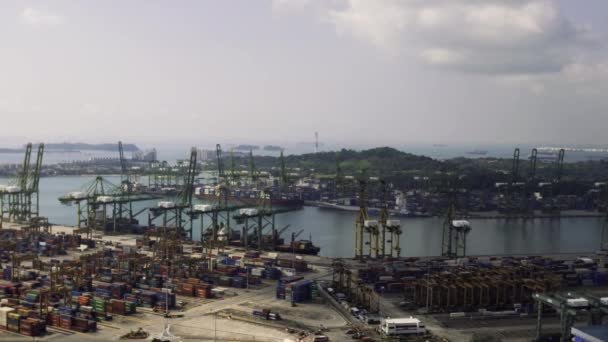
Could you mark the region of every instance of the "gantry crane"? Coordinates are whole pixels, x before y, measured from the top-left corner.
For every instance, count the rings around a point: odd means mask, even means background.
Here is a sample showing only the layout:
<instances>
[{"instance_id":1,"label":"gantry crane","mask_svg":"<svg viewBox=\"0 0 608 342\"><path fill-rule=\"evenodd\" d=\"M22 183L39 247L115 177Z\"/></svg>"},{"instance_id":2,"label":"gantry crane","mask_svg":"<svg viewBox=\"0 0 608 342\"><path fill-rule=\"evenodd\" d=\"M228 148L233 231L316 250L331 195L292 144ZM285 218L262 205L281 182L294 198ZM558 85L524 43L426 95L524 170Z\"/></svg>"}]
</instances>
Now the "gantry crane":
<instances>
[{"instance_id":1,"label":"gantry crane","mask_svg":"<svg viewBox=\"0 0 608 342\"><path fill-rule=\"evenodd\" d=\"M258 185L258 177L257 172L255 167L255 163L252 150L250 150L249 157L249 173L250 183L255 189Z\"/></svg>"},{"instance_id":2,"label":"gantry crane","mask_svg":"<svg viewBox=\"0 0 608 342\"><path fill-rule=\"evenodd\" d=\"M359 199L358 197L359 209L355 224L355 258L361 260L363 259L365 253L364 250L364 245L368 245L368 251L367 256L371 258L372 250L376 245L373 241L373 236L377 235L378 228L377 221L370 220L368 209L368 180L364 177L360 177L358 180ZM368 240L364 242L366 231L368 234Z\"/></svg>"},{"instance_id":3,"label":"gantry crane","mask_svg":"<svg viewBox=\"0 0 608 342\"><path fill-rule=\"evenodd\" d=\"M28 220L28 178L30 171L30 163L32 148L32 144L28 143L25 149L25 153L23 163L16 180L12 181L12 183L0 190L0 218L3 222L6 219L13 222L20 222Z\"/></svg>"},{"instance_id":4,"label":"gantry crane","mask_svg":"<svg viewBox=\"0 0 608 342\"><path fill-rule=\"evenodd\" d=\"M344 183L345 177L341 167L340 164L339 152L337 152L336 155L336 171L334 189L334 198L339 198L344 195Z\"/></svg>"},{"instance_id":5,"label":"gantry crane","mask_svg":"<svg viewBox=\"0 0 608 342\"><path fill-rule=\"evenodd\" d=\"M224 160L221 145L217 143L216 148L216 154L218 178L216 189L216 199L209 204L203 204L195 205L191 213L192 217L200 219L200 231L201 235L200 240L210 247L213 245L218 246L226 242L225 240L229 240L232 234L232 229L230 213L235 210L251 206L241 203L229 203L228 198L231 192L231 183L226 174L224 168ZM230 177L233 181L237 176L233 169L232 152L231 155L231 173ZM211 221L209 226L205 228L205 217L208 217Z\"/></svg>"},{"instance_id":6,"label":"gantry crane","mask_svg":"<svg viewBox=\"0 0 608 342\"><path fill-rule=\"evenodd\" d=\"M554 215L559 216L560 214L560 209L558 203L558 196L560 195L561 181L563 170L565 154L565 150L560 148L555 162L555 166L553 178L550 180L549 189L549 202L547 206L546 204L545 210Z\"/></svg>"},{"instance_id":7,"label":"gantry crane","mask_svg":"<svg viewBox=\"0 0 608 342\"><path fill-rule=\"evenodd\" d=\"M532 148L529 159L529 165L527 177L524 183L524 191L522 209L526 213L533 213L534 209L534 204L535 202L533 198L534 194L534 190L536 186L537 153L538 153L536 148Z\"/></svg>"},{"instance_id":8,"label":"gantry crane","mask_svg":"<svg viewBox=\"0 0 608 342\"><path fill-rule=\"evenodd\" d=\"M44 143L39 143L38 148L36 162L34 169L32 173L30 185L28 189L28 208L27 212L30 219L40 216L39 199L39 186L41 174L44 151ZM31 197L35 197L34 201Z\"/></svg>"},{"instance_id":9,"label":"gantry crane","mask_svg":"<svg viewBox=\"0 0 608 342\"><path fill-rule=\"evenodd\" d=\"M188 165L187 172L184 176L184 184L183 188L178 195L175 201L160 201L157 207L148 208L149 212L148 223L149 228L153 226L153 221L162 217L162 227L176 227L178 232L183 233L187 233L192 238L193 229L192 214L192 200L194 188L194 182L197 172L197 150L193 147L190 153L190 157ZM184 214L189 218L189 222L185 222L184 218Z\"/></svg>"},{"instance_id":10,"label":"gantry crane","mask_svg":"<svg viewBox=\"0 0 608 342\"><path fill-rule=\"evenodd\" d=\"M469 222L464 220L456 220L456 181L449 182L447 171L445 169L442 173L442 183L440 191L448 195L448 206L444 216L442 239L442 256L452 258L462 257L466 255L466 246L467 236L471 230Z\"/></svg>"},{"instance_id":11,"label":"gantry crane","mask_svg":"<svg viewBox=\"0 0 608 342\"><path fill-rule=\"evenodd\" d=\"M232 216L236 221L243 224L241 237L244 248L254 246L259 250L269 249L273 251L277 244L278 236L275 221L275 215L292 211L299 210L300 207L273 208L272 203L273 194L270 188L265 188L260 192L257 207L249 209L242 208L237 215ZM268 246L264 240L264 230L269 227L270 229L270 246Z\"/></svg>"},{"instance_id":12,"label":"gantry crane","mask_svg":"<svg viewBox=\"0 0 608 342\"><path fill-rule=\"evenodd\" d=\"M535 341L542 341L542 321L543 307L546 306L553 308L559 315L560 321L560 342L564 342L571 341L571 329L578 315L588 317L588 322L590 325L601 324L602 320L608 313L608 305L599 298L587 293L580 294L578 293L566 292L564 293L534 293L532 298L536 301L537 319Z\"/></svg>"},{"instance_id":13,"label":"gantry crane","mask_svg":"<svg viewBox=\"0 0 608 342\"><path fill-rule=\"evenodd\" d=\"M398 220L391 220L388 205L388 198L389 190L388 185L385 180L381 179L380 181L381 189L381 206L379 222L378 222L382 228L381 233L381 247L380 256L385 257L392 257L395 250L396 254L396 257L399 258L401 253L400 242L400 238L402 233L400 221ZM387 241L386 234L387 230L391 236ZM386 249L388 243L388 254Z\"/></svg>"},{"instance_id":14,"label":"gantry crane","mask_svg":"<svg viewBox=\"0 0 608 342\"><path fill-rule=\"evenodd\" d=\"M134 194L124 195L124 186L118 186L108 181L101 176L97 176L94 180L84 185L81 191L77 191L71 192L59 198L59 201L64 204L76 204L77 208L77 228L80 229L90 237L95 229L104 232L119 232L126 228L129 229L136 227L138 223L135 218L146 210L145 208L135 212L129 210L131 202L146 201L157 198L158 196L147 194Z\"/></svg>"},{"instance_id":15,"label":"gantry crane","mask_svg":"<svg viewBox=\"0 0 608 342\"><path fill-rule=\"evenodd\" d=\"M21 263L25 261L31 261L34 263L38 258L39 257L35 254L21 254L13 253L11 258L12 268L12 281L17 282L21 279Z\"/></svg>"}]
</instances>

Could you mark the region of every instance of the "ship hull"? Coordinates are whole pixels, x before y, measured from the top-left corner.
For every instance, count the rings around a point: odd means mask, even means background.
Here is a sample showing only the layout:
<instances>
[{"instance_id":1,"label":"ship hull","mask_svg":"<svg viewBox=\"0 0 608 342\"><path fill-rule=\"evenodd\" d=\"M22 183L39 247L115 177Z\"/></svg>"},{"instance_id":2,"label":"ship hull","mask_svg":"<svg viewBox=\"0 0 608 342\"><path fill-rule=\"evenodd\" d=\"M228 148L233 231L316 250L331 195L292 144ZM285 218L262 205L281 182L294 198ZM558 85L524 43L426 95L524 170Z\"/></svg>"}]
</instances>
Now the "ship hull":
<instances>
[{"instance_id":1,"label":"ship hull","mask_svg":"<svg viewBox=\"0 0 608 342\"><path fill-rule=\"evenodd\" d=\"M284 207L300 207L304 205L304 201L299 199L288 199L275 198L271 199L272 206L273 205ZM229 203L239 203L250 204L254 205L258 203L259 198L229 196L227 199ZM219 196L213 195L201 194L196 196L196 198L207 200L217 200Z\"/></svg>"}]
</instances>

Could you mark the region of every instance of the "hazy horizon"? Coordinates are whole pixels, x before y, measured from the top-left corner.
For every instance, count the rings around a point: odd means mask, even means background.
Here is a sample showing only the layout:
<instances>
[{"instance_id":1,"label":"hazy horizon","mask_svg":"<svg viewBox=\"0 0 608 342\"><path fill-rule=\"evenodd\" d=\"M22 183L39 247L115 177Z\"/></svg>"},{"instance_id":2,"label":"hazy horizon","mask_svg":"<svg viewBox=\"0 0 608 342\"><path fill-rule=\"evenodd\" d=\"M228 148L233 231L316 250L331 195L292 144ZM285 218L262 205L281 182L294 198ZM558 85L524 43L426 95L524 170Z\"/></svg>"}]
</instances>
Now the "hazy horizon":
<instances>
[{"instance_id":1,"label":"hazy horizon","mask_svg":"<svg viewBox=\"0 0 608 342\"><path fill-rule=\"evenodd\" d=\"M330 0L184 1L177 3L165 1L95 2L52 1L44 2L8 0L0 3L0 113L3 129L1 146L17 146L29 141L98 143L120 140L144 145L285 144L314 141L315 130L323 143L339 146L400 146L406 144L591 145L606 145L604 129L608 124L608 65L606 1L598 0L575 2L564 0Z\"/></svg>"}]
</instances>

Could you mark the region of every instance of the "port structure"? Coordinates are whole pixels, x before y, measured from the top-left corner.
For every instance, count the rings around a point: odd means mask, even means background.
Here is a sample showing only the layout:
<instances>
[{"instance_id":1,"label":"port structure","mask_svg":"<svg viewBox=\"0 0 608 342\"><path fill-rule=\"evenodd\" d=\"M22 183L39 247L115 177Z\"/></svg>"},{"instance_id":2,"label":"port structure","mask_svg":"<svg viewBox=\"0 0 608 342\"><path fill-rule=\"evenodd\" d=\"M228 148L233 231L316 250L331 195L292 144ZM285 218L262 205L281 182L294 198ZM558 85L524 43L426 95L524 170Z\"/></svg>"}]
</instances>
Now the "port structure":
<instances>
[{"instance_id":1,"label":"port structure","mask_svg":"<svg viewBox=\"0 0 608 342\"><path fill-rule=\"evenodd\" d=\"M501 193L501 211L508 215L518 215L521 209L520 206L523 186L524 184L519 182L520 164L520 148L515 148L513 153L512 164L509 180L504 183L497 183L496 186Z\"/></svg>"},{"instance_id":2,"label":"port structure","mask_svg":"<svg viewBox=\"0 0 608 342\"><path fill-rule=\"evenodd\" d=\"M457 182L454 178L450 180L447 170L443 170L441 178L441 182L438 191L446 194L448 198L448 202L444 217L441 248L441 254L443 257L454 258L462 257L466 256L466 247L467 237L471 230L471 227L469 222L465 220L456 220L456 202Z\"/></svg>"},{"instance_id":3,"label":"port structure","mask_svg":"<svg viewBox=\"0 0 608 342\"><path fill-rule=\"evenodd\" d=\"M148 183L148 188L157 192L177 192L177 190L183 186L184 173L186 172L187 166L181 159L174 165L170 165L167 161L157 162L152 162L147 173Z\"/></svg>"},{"instance_id":4,"label":"port structure","mask_svg":"<svg viewBox=\"0 0 608 342\"><path fill-rule=\"evenodd\" d=\"M355 259L393 257L394 252L398 258L401 254L400 241L402 232L400 220L391 220L388 205L388 201L389 185L385 180L374 177L366 177L362 176L357 178L358 190L358 201L359 207L358 214L355 221ZM377 220L370 218L368 198L371 184L377 181L379 183L381 195L379 218ZM391 238L387 240L387 231Z\"/></svg>"},{"instance_id":5,"label":"port structure","mask_svg":"<svg viewBox=\"0 0 608 342\"><path fill-rule=\"evenodd\" d=\"M608 303L605 298L599 298L593 295L587 293L565 292L556 292L554 293L534 293L533 298L536 303L537 319L535 341L543 341L542 330L542 323L544 307L550 307L558 313L560 321L560 342L566 342L572 340L571 328L578 317L588 317L588 325L601 325L604 317L608 316Z\"/></svg>"},{"instance_id":6,"label":"port structure","mask_svg":"<svg viewBox=\"0 0 608 342\"><path fill-rule=\"evenodd\" d=\"M208 248L220 247L226 244L232 235L231 212L243 208L251 206L240 203L234 204L228 202L232 184L238 184L239 177L235 171L234 157L232 151L230 155L231 169L229 177L225 174L224 161L221 145L217 143L216 148L216 154L218 178L217 185L217 197L208 204L195 204L188 213L192 220L198 219L200 224L200 241ZM206 227L205 218L209 220L210 224Z\"/></svg>"},{"instance_id":7,"label":"port structure","mask_svg":"<svg viewBox=\"0 0 608 342\"><path fill-rule=\"evenodd\" d=\"M77 233L81 233L90 238L95 231L106 233L121 233L136 228L138 224L137 217L145 211L145 208L134 212L132 204L136 202L148 201L159 197L147 194L138 194L128 193L123 185L117 185L110 182L101 176L96 176L95 179L85 184L81 187L81 191L76 191L70 192L58 199L63 204L76 206L76 221Z\"/></svg>"},{"instance_id":8,"label":"port structure","mask_svg":"<svg viewBox=\"0 0 608 342\"><path fill-rule=\"evenodd\" d=\"M6 220L10 222L27 223L39 216L39 184L42 166L44 151L44 143L39 143L35 163L33 169L31 168L32 142L26 145L24 160L19 175L6 186L0 189L0 228L2 228L2 222Z\"/></svg>"},{"instance_id":9,"label":"port structure","mask_svg":"<svg viewBox=\"0 0 608 342\"><path fill-rule=\"evenodd\" d=\"M524 187L521 207L522 211L526 216L534 212L534 202L532 199L534 195L534 191L537 185L536 177L537 165L537 154L538 152L536 148L533 148L530 153L529 160L529 166L527 175L526 179L524 183Z\"/></svg>"},{"instance_id":10,"label":"port structure","mask_svg":"<svg viewBox=\"0 0 608 342\"><path fill-rule=\"evenodd\" d=\"M197 150L193 147L190 152L190 157L186 174L184 176L183 186L173 201L159 201L156 207L152 207L148 208L148 227L151 228L155 226L154 221L159 219L162 220L161 227L174 227L181 234L187 234L192 240L193 228L193 222L191 213L193 208L193 202L194 182L195 178L198 173L197 168Z\"/></svg>"},{"instance_id":11,"label":"port structure","mask_svg":"<svg viewBox=\"0 0 608 342\"><path fill-rule=\"evenodd\" d=\"M129 171L124 155L123 144L119 140L118 149L121 167L121 180L120 185L115 185L101 176L97 176L94 180L84 185L81 191L73 191L59 198L60 203L71 205L75 203L77 215L77 232L84 233L89 238L95 230L105 233L121 233L138 228L139 224L137 217L146 211L146 207L134 212L132 203L152 200L159 197L154 195L135 193L134 188L133 174Z\"/></svg>"},{"instance_id":12,"label":"port structure","mask_svg":"<svg viewBox=\"0 0 608 342\"><path fill-rule=\"evenodd\" d=\"M395 257L399 258L401 253L400 240L402 232L401 228L401 224L399 220L391 220L388 205L389 186L385 180L381 179L380 181L381 189L380 217L378 223L382 227L380 240L381 244L380 257L393 257L394 252ZM387 241L386 235L387 231L390 235L390 237ZM388 244L388 250L386 249Z\"/></svg>"},{"instance_id":13,"label":"port structure","mask_svg":"<svg viewBox=\"0 0 608 342\"><path fill-rule=\"evenodd\" d=\"M565 153L565 149L560 149L554 164L555 165L554 174L552 178L549 182L545 183L540 183L539 186L543 191L543 197L549 197L548 203L546 203L543 209L544 212L558 217L561 215L560 208L557 202L557 197L559 196L563 172Z\"/></svg>"},{"instance_id":14,"label":"port structure","mask_svg":"<svg viewBox=\"0 0 608 342\"><path fill-rule=\"evenodd\" d=\"M261 190L256 208L245 208L239 209L239 212L233 216L237 224L242 224L241 239L242 244L246 249L255 248L258 250L274 250L278 244L280 234L286 230L286 228L277 231L275 220L276 215L301 209L298 207L273 208L272 204L273 192L267 187ZM264 231L269 228L270 232L270 240L265 242L264 235Z\"/></svg>"},{"instance_id":15,"label":"port structure","mask_svg":"<svg viewBox=\"0 0 608 342\"><path fill-rule=\"evenodd\" d=\"M355 224L355 258L361 260L365 257L370 258L376 258L380 256L380 234L379 221L371 219L368 208L369 204L368 201L369 181L376 179L362 176L357 179L358 189L358 195L359 209ZM383 240L382 245L384 246L385 242Z\"/></svg>"}]
</instances>

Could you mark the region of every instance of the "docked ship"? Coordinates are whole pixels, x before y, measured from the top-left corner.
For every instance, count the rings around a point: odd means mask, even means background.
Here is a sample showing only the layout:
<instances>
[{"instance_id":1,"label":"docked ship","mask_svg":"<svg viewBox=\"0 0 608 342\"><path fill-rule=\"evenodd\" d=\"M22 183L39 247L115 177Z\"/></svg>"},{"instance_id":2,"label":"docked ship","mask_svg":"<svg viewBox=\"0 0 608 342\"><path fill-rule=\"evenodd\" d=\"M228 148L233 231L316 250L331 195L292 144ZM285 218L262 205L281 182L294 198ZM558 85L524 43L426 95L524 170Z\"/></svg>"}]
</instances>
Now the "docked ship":
<instances>
[{"instance_id":1,"label":"docked ship","mask_svg":"<svg viewBox=\"0 0 608 342\"><path fill-rule=\"evenodd\" d=\"M270 247L273 243L273 239L271 234L264 234L262 237L264 246L268 247L267 249L273 250L278 252L311 255L317 255L320 251L320 247L315 246L310 240L299 240L293 241L289 244L285 244L285 240L277 235L274 242L277 244L274 249ZM242 232L237 229L228 229L222 226L218 232L218 239L221 241L227 241L227 244L232 246L239 247L243 246ZM207 230L204 235L209 239L211 235L211 232ZM250 234L250 239L254 240L254 235ZM252 246L255 247L255 242Z\"/></svg>"},{"instance_id":2,"label":"docked ship","mask_svg":"<svg viewBox=\"0 0 608 342\"><path fill-rule=\"evenodd\" d=\"M235 189L237 190L232 190L228 196L228 202L235 203L250 204L255 205L260 199L262 191L255 189ZM300 207L304 205L304 200L297 198L292 194L278 194L270 199L273 206L284 207ZM195 197L201 199L210 201L217 200L219 193L215 186L203 186L195 189Z\"/></svg>"},{"instance_id":3,"label":"docked ship","mask_svg":"<svg viewBox=\"0 0 608 342\"><path fill-rule=\"evenodd\" d=\"M299 240L291 242L290 244L283 244L276 247L275 250L279 252L291 253L311 255L317 255L320 251L320 247L315 246L311 241L307 240Z\"/></svg>"}]
</instances>

